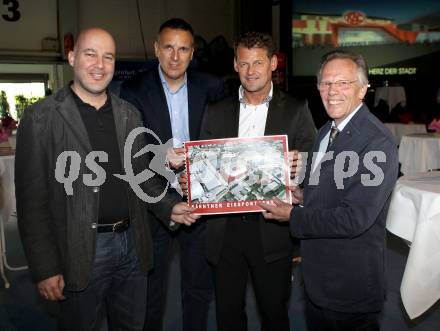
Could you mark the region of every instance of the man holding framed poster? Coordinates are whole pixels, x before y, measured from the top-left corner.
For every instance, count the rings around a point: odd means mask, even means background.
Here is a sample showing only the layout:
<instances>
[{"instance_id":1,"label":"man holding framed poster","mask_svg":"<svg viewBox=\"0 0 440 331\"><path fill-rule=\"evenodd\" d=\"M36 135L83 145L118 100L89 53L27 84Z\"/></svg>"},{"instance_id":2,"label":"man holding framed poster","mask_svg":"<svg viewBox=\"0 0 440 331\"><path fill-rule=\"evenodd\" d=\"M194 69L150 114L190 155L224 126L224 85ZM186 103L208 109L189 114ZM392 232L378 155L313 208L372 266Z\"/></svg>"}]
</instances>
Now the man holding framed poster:
<instances>
[{"instance_id":1,"label":"man holding framed poster","mask_svg":"<svg viewBox=\"0 0 440 331\"><path fill-rule=\"evenodd\" d=\"M194 33L190 24L181 18L171 18L160 25L158 36L154 45L159 64L155 69L141 73L132 80L124 83L121 87L121 97L134 105L142 114L144 126L154 132L164 144L172 138L174 147L181 147L182 142L199 138L199 132L203 114L207 102L219 100L223 97L223 81L214 77L189 68L194 49ZM183 312L183 331L206 331L209 305L213 296L212 274L205 256L206 246L206 222L199 222L190 228L171 231L153 216L150 223L154 250L154 268L149 274L147 300L147 316L144 331L162 331L166 304L166 296L168 284L169 262L173 242L177 240L180 252L180 278ZM170 162L170 168L177 170L181 165L177 157L176 165ZM149 144L157 144L150 134ZM169 192L175 192L171 187Z\"/></svg>"},{"instance_id":2,"label":"man holding framed poster","mask_svg":"<svg viewBox=\"0 0 440 331\"><path fill-rule=\"evenodd\" d=\"M255 292L263 330L290 330L287 308L291 287L292 251L293 246L288 227L277 222L265 222L260 213L238 213L234 214L207 216L207 236L208 260L213 265L216 299L217 326L219 331L247 330L247 321L244 304L248 274L250 274ZM208 106L202 122L200 139L240 138L275 135L287 135L289 148L306 152L311 148L316 131L307 103L296 99L274 88L272 82L272 72L277 68L277 59L273 51L273 42L270 36L260 33L250 32L239 37L234 46L234 68L238 72L241 83L238 93L215 104Z\"/></svg>"},{"instance_id":3,"label":"man holding framed poster","mask_svg":"<svg viewBox=\"0 0 440 331\"><path fill-rule=\"evenodd\" d=\"M301 239L302 271L304 282L306 324L309 331L339 331L343 330L358 331L379 331L382 310L386 294L386 222L391 195L398 175L398 151L390 131L371 113L363 102L368 86L368 67L362 55L343 50L334 50L323 56L317 78L317 85L322 101L330 120L320 129L313 147L314 159L309 157L303 189L297 187L293 188L293 200L298 206L293 206L274 199L274 204L269 205L261 204L268 212L262 215L270 222L278 221L289 225L292 236Z\"/></svg>"}]
</instances>

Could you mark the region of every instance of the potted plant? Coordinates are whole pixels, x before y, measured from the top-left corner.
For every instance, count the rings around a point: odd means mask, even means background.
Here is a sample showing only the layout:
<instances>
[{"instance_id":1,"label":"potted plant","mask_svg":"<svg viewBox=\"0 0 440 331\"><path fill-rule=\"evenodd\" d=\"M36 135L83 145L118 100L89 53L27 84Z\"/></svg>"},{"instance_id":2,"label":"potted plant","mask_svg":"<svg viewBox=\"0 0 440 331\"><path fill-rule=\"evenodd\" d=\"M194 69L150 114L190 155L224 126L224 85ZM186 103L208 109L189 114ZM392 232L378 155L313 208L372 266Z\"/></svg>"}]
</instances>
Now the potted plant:
<instances>
[{"instance_id":1,"label":"potted plant","mask_svg":"<svg viewBox=\"0 0 440 331\"><path fill-rule=\"evenodd\" d=\"M20 94L15 96L15 104L17 120L20 121L21 118L25 109L34 103L44 98L39 97L35 97L27 98L22 94Z\"/></svg>"},{"instance_id":2,"label":"potted plant","mask_svg":"<svg viewBox=\"0 0 440 331\"><path fill-rule=\"evenodd\" d=\"M0 122L1 120L0 129L0 143L8 142L9 138L11 135L13 130L17 128L17 123L12 117L10 114L10 110L8 101L7 100L5 91L1 91L0 94Z\"/></svg>"}]
</instances>

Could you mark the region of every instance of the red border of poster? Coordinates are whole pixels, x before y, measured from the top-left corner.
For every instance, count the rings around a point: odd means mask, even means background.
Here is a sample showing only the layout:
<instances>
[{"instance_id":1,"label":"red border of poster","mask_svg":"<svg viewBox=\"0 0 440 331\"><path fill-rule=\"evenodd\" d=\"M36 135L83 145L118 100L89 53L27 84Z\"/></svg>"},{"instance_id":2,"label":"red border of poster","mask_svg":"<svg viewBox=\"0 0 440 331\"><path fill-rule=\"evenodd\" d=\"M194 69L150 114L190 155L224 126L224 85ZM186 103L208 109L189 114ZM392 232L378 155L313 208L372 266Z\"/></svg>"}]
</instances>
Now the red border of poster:
<instances>
[{"instance_id":1,"label":"red border of poster","mask_svg":"<svg viewBox=\"0 0 440 331\"><path fill-rule=\"evenodd\" d=\"M192 207L196 208L195 214L224 214L231 213L254 212L264 211L257 203L260 202L273 203L272 200L250 200L218 201L214 201L199 203L192 203L191 182L191 175L192 165L189 158L190 149L195 146L212 145L238 144L251 142L278 141L282 143L282 161L283 171L282 176L285 184L283 201L291 203L291 196L288 187L290 179L290 170L287 153L288 150L287 135L276 135L274 136L267 136L244 138L238 138L218 139L194 141L185 142L185 157L186 169L188 176L188 204Z\"/></svg>"}]
</instances>

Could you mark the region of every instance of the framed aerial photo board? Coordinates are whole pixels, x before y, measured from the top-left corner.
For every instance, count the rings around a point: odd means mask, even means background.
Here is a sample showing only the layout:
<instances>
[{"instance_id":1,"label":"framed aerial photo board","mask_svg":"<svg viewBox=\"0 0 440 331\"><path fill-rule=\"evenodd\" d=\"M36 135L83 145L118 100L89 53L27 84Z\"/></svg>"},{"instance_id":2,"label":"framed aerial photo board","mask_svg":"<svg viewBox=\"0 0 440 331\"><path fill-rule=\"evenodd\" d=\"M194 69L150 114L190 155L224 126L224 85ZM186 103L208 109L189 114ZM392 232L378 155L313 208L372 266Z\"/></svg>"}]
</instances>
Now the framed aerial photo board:
<instances>
[{"instance_id":1,"label":"framed aerial photo board","mask_svg":"<svg viewBox=\"0 0 440 331\"><path fill-rule=\"evenodd\" d=\"M259 200L270 204L275 196L286 202L291 203L291 196L288 188L290 177L287 153L288 149L287 136L283 135L246 138L237 138L191 141L185 143L186 157L186 168L188 176L188 204L196 209L197 214L215 214L263 211L258 205Z\"/></svg>"}]
</instances>

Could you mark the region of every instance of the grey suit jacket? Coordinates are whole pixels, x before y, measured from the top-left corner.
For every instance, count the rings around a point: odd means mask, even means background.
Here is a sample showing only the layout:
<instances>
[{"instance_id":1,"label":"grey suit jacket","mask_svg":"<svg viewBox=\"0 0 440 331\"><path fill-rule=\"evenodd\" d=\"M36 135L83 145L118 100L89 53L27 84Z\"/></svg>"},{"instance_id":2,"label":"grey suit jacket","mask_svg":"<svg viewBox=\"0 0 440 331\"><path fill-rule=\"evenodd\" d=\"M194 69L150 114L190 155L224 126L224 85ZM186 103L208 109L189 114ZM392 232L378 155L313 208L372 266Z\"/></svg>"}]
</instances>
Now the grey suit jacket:
<instances>
[{"instance_id":1,"label":"grey suit jacket","mask_svg":"<svg viewBox=\"0 0 440 331\"><path fill-rule=\"evenodd\" d=\"M297 149L301 151L307 151L311 148L316 132L312 117L305 101L296 99L274 88L272 101L270 101L265 130L265 135L276 135L287 134L289 149ZM200 139L213 139L238 137L240 105L236 94L215 104L208 106L202 123ZM276 222L267 222L259 215L260 230L266 262L271 262L292 255L292 242L287 225ZM237 216L220 215L208 217L208 258L212 264L216 264L220 256L227 219Z\"/></svg>"},{"instance_id":2,"label":"grey suit jacket","mask_svg":"<svg viewBox=\"0 0 440 331\"><path fill-rule=\"evenodd\" d=\"M18 130L15 172L18 224L21 237L31 273L35 280L39 281L58 274L63 274L67 289L80 290L87 285L92 271L95 252L96 230L91 225L98 222L100 188L86 186L83 182L83 174L92 173L85 165L85 157L92 150L84 124L70 91L70 87L66 87L55 94L33 105L25 111ZM147 220L146 204L135 196L134 191L127 185L131 225L141 270L146 272L152 265L152 255L150 233ZM140 114L133 106L113 95L110 94L121 158L124 154L123 148L127 136L131 130L142 125ZM76 151L82 159L78 177L73 184L73 195L67 195L62 184L55 179L55 169L58 156L65 151ZM169 220L172 206L181 199L177 196L166 196L160 203L148 206L160 219ZM151 196L158 196L163 190L162 181L155 179L157 176L145 183L144 188ZM132 158L134 169L141 170L147 168L148 160L144 157ZM142 148L145 140L139 135L133 146L133 152Z\"/></svg>"},{"instance_id":3,"label":"grey suit jacket","mask_svg":"<svg viewBox=\"0 0 440 331\"><path fill-rule=\"evenodd\" d=\"M306 291L312 302L319 306L335 311L354 313L372 312L381 310L385 296L386 234L385 225L390 196L396 181L398 170L397 148L391 134L380 121L364 105L353 117L340 133L328 151L334 152L333 159L322 163L318 185L309 180L310 176L306 175L304 191L304 208L294 207L291 213L290 227L292 235L301 239L302 267ZM334 166L336 157L348 151L359 156L359 166L354 175L343 180L343 188L339 179L335 181L338 176L338 165ZM314 144L313 151L317 151L321 140L330 129L332 122L328 122L320 131ZM341 170L347 171L348 162L340 162ZM379 152L385 159L369 157ZM307 173L310 173L311 162L309 157ZM382 179L372 186L370 180Z\"/></svg>"}]
</instances>

